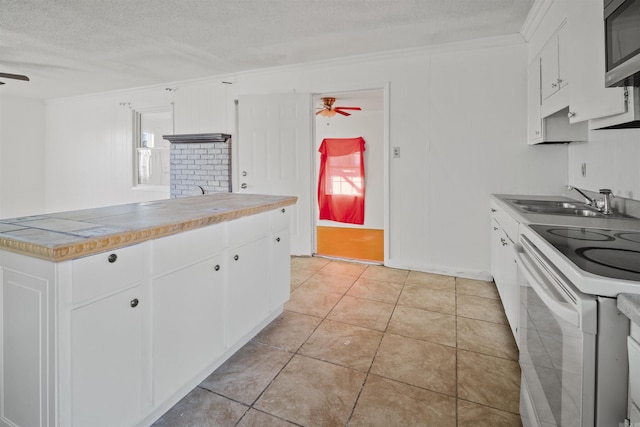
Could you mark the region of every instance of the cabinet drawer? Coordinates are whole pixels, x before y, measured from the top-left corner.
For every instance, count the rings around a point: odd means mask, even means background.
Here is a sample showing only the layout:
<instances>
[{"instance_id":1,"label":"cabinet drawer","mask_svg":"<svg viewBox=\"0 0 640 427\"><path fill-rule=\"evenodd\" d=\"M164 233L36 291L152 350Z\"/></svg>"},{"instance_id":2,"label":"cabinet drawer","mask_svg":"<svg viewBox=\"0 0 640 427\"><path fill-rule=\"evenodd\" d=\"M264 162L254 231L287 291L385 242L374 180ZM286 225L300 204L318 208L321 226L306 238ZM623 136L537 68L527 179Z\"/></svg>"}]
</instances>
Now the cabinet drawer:
<instances>
[{"instance_id":1,"label":"cabinet drawer","mask_svg":"<svg viewBox=\"0 0 640 427\"><path fill-rule=\"evenodd\" d=\"M201 260L212 256L224 250L226 244L225 223L221 223L154 240L152 244L152 271L154 276L160 274L171 271L181 267L195 263Z\"/></svg>"},{"instance_id":2,"label":"cabinet drawer","mask_svg":"<svg viewBox=\"0 0 640 427\"><path fill-rule=\"evenodd\" d=\"M145 243L131 246L82 258L72 261L72 302L75 304L94 297L112 292L130 284L141 282L148 273L145 252L148 247Z\"/></svg>"},{"instance_id":3,"label":"cabinet drawer","mask_svg":"<svg viewBox=\"0 0 640 427\"><path fill-rule=\"evenodd\" d=\"M270 211L271 229L273 231L289 229L290 225L291 218L293 210L293 206L288 206L276 210Z\"/></svg>"},{"instance_id":4,"label":"cabinet drawer","mask_svg":"<svg viewBox=\"0 0 640 427\"><path fill-rule=\"evenodd\" d=\"M515 243L519 240L518 231L519 223L508 213L501 207L493 202L492 207L493 218L500 226L511 240L511 241Z\"/></svg>"},{"instance_id":5,"label":"cabinet drawer","mask_svg":"<svg viewBox=\"0 0 640 427\"><path fill-rule=\"evenodd\" d=\"M630 399L636 403L640 402L640 344L631 337L628 337L627 341L628 343L629 369L629 387Z\"/></svg>"},{"instance_id":6,"label":"cabinet drawer","mask_svg":"<svg viewBox=\"0 0 640 427\"><path fill-rule=\"evenodd\" d=\"M269 228L269 218L270 212L264 212L259 214L247 216L228 222L228 231L229 247L233 247L256 240L267 235Z\"/></svg>"}]
</instances>

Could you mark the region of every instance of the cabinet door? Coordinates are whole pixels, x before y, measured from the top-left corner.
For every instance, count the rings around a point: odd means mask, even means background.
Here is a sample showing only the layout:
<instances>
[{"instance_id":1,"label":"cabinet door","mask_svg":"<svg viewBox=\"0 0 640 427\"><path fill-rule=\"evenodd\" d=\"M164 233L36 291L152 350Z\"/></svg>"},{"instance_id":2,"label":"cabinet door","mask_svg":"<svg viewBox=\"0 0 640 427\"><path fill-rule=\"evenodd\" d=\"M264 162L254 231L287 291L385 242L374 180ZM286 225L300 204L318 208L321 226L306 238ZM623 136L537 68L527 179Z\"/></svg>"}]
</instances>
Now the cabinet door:
<instances>
[{"instance_id":1,"label":"cabinet door","mask_svg":"<svg viewBox=\"0 0 640 427\"><path fill-rule=\"evenodd\" d=\"M143 286L139 285L133 288L95 302L72 311L71 316L71 355L72 418L74 426L110 427L132 425L140 420L142 415L143 338L142 324L145 301L139 300Z\"/></svg>"},{"instance_id":2,"label":"cabinet door","mask_svg":"<svg viewBox=\"0 0 640 427\"><path fill-rule=\"evenodd\" d=\"M153 396L154 405L161 403L204 370L224 352L224 274L223 255L219 255L156 278L152 281L153 309L152 332Z\"/></svg>"},{"instance_id":3,"label":"cabinet door","mask_svg":"<svg viewBox=\"0 0 640 427\"><path fill-rule=\"evenodd\" d=\"M593 1L570 1L568 5L569 44L569 48L567 53L569 61L569 74L571 82L570 95L570 122L572 123L624 113L626 109L624 93L624 88L605 88L605 60L604 29L602 13L602 3Z\"/></svg>"},{"instance_id":4,"label":"cabinet door","mask_svg":"<svg viewBox=\"0 0 640 427\"><path fill-rule=\"evenodd\" d=\"M517 279L517 265L515 261L514 245L507 237L506 244L502 246L503 253L502 256L503 280L503 304L508 322L511 328L513 335L517 343L517 336L519 309L520 302L519 287Z\"/></svg>"},{"instance_id":5,"label":"cabinet door","mask_svg":"<svg viewBox=\"0 0 640 427\"><path fill-rule=\"evenodd\" d=\"M534 144L543 142L542 128L543 124L541 117L541 101L540 58L536 58L529 67L528 72L527 110L528 114L528 144Z\"/></svg>"},{"instance_id":6,"label":"cabinet door","mask_svg":"<svg viewBox=\"0 0 640 427\"><path fill-rule=\"evenodd\" d=\"M48 384L54 384L54 375L51 369L48 342L52 338L53 310L50 304L49 289L49 280L3 268L0 272L0 300L2 305L0 312L1 349L0 362L2 369L0 376L0 399L2 410L0 425L23 426L47 426L53 419L53 409L48 405L51 388Z\"/></svg>"},{"instance_id":7,"label":"cabinet door","mask_svg":"<svg viewBox=\"0 0 640 427\"><path fill-rule=\"evenodd\" d=\"M540 54L541 60L541 87L542 103L550 97L557 92L559 88L558 84L559 74L559 52L558 39L557 34L550 38L543 48Z\"/></svg>"},{"instance_id":8,"label":"cabinet door","mask_svg":"<svg viewBox=\"0 0 640 427\"><path fill-rule=\"evenodd\" d=\"M228 303L228 337L230 346L237 342L269 315L269 270L268 266L269 256L269 246L267 238L262 238L245 245L230 249L228 253L228 260L229 270L227 287Z\"/></svg>"},{"instance_id":9,"label":"cabinet door","mask_svg":"<svg viewBox=\"0 0 640 427\"><path fill-rule=\"evenodd\" d=\"M568 27L565 23L558 31L557 35L558 57L558 78L557 82L558 84L557 90L560 90L566 86L567 86L570 80L569 75L569 66L568 62L569 52Z\"/></svg>"},{"instance_id":10,"label":"cabinet door","mask_svg":"<svg viewBox=\"0 0 640 427\"><path fill-rule=\"evenodd\" d=\"M283 305L290 298L290 233L288 229L283 229L273 233L272 238L270 255L271 259L269 264L271 280L271 286L270 309L272 311Z\"/></svg>"}]
</instances>

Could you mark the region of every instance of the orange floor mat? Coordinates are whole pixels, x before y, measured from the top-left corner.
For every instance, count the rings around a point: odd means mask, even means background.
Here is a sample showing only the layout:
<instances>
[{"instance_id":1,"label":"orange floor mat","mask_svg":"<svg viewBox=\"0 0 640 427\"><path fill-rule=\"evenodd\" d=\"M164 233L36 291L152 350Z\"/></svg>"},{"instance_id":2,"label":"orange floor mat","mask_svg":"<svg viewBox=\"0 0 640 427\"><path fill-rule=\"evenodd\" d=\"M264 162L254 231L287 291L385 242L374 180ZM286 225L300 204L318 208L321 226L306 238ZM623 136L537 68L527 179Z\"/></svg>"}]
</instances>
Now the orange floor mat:
<instances>
[{"instance_id":1,"label":"orange floor mat","mask_svg":"<svg viewBox=\"0 0 640 427\"><path fill-rule=\"evenodd\" d=\"M317 232L317 254L321 255L369 261L384 262L384 234L383 230L375 229L351 228L317 226L316 228Z\"/></svg>"}]
</instances>

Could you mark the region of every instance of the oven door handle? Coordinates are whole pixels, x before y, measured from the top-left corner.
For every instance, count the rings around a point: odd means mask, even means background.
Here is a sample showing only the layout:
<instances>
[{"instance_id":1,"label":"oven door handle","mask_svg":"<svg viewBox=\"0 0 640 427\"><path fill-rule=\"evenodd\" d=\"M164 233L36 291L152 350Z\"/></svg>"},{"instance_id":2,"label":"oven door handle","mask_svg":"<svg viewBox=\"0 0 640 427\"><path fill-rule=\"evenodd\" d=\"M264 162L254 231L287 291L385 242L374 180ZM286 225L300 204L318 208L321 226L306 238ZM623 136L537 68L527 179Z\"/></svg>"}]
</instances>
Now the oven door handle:
<instances>
[{"instance_id":1,"label":"oven door handle","mask_svg":"<svg viewBox=\"0 0 640 427\"><path fill-rule=\"evenodd\" d=\"M552 312L563 319L576 327L580 327L580 317L578 312L575 307L571 304L558 299L549 289L551 285L539 268L537 268L526 253L523 247L517 243L515 253L517 261L522 267L521 270L529 284Z\"/></svg>"}]
</instances>

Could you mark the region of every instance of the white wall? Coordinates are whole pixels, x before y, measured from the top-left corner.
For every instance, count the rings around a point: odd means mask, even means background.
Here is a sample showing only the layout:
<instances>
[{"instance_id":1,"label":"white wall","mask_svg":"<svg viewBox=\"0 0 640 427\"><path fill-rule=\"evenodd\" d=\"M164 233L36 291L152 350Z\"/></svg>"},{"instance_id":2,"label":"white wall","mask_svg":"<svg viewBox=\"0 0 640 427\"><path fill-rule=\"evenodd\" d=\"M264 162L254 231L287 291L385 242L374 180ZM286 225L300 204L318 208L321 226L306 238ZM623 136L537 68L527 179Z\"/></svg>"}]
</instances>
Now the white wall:
<instances>
[{"instance_id":1,"label":"white wall","mask_svg":"<svg viewBox=\"0 0 640 427\"><path fill-rule=\"evenodd\" d=\"M321 226L378 229L384 229L384 182L383 178L384 158L384 133L384 118L382 110L374 111L354 111L351 116L347 117L339 115L329 118L316 115L316 126L315 141L316 145L314 150L315 162L315 186L317 190L317 181L320 165L320 154L318 150L324 138L353 138L361 136L365 141L364 161L365 165L365 220L363 225L350 224L318 219L317 198L314 193L315 216L317 220L316 225ZM379 97L383 97L382 90Z\"/></svg>"},{"instance_id":2,"label":"white wall","mask_svg":"<svg viewBox=\"0 0 640 427\"><path fill-rule=\"evenodd\" d=\"M608 188L612 190L614 195L630 199L640 200L640 129L618 129L616 130L596 130L590 131L589 142L578 143L576 142L569 144L568 156L568 181L570 185L580 188L597 192L600 188ZM586 176L582 177L581 170L582 163L586 163ZM580 197L575 193L573 197Z\"/></svg>"},{"instance_id":3,"label":"white wall","mask_svg":"<svg viewBox=\"0 0 640 427\"><path fill-rule=\"evenodd\" d=\"M129 101L133 108L162 106L175 99L177 111L191 111L185 104L193 97L203 124L208 114L223 116L225 120L216 119L216 129L197 129L235 133L234 100L241 94L304 92L316 94L389 87L388 145L401 147L401 157L389 159L389 266L489 279L489 194L494 193L560 193L566 181L567 145L529 147L526 143L526 79L527 45L517 36L425 50L408 51L267 70L260 70L195 82L187 82L140 90L52 101L47 104L46 210L71 209L164 197L164 194L145 194L131 190L131 156L128 108L118 104ZM196 97L199 85L216 96L213 107ZM189 133L189 126L175 124L180 132ZM221 86L222 80L233 81L232 85ZM178 88L174 91L165 91L165 87ZM311 191L306 197L316 197Z\"/></svg>"},{"instance_id":4,"label":"white wall","mask_svg":"<svg viewBox=\"0 0 640 427\"><path fill-rule=\"evenodd\" d=\"M146 191L135 189L133 176L132 109L146 109L171 105L172 93L161 88L149 89L53 100L46 103L46 195L45 210L49 212L69 210L168 198L170 190Z\"/></svg>"},{"instance_id":5,"label":"white wall","mask_svg":"<svg viewBox=\"0 0 640 427\"><path fill-rule=\"evenodd\" d=\"M45 147L44 142L44 101L7 96L3 95L0 99L0 218L4 218L37 214L42 212L44 208Z\"/></svg>"}]
</instances>

